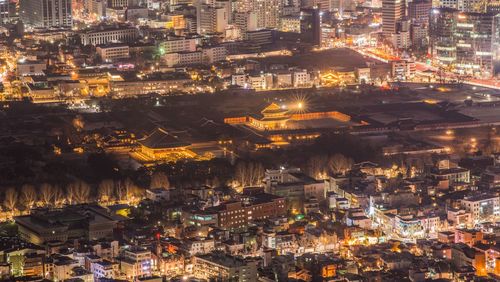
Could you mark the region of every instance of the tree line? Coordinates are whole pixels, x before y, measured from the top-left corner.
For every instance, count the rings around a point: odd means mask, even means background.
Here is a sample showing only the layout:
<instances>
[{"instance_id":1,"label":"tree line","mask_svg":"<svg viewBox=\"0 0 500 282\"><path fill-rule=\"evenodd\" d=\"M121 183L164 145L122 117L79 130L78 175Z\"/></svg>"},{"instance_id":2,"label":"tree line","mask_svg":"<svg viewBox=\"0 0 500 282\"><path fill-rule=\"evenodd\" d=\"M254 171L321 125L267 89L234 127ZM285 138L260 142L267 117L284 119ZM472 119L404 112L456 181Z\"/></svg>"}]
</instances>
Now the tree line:
<instances>
[{"instance_id":1,"label":"tree line","mask_svg":"<svg viewBox=\"0 0 500 282\"><path fill-rule=\"evenodd\" d=\"M37 207L61 207L65 205L81 204L86 203L99 203L105 205L115 203L129 203L141 200L145 194L145 188L137 185L129 178L122 180L104 179L97 186L93 186L82 180L78 179L64 186L48 183L43 183L39 185L25 184L19 187L9 187L5 190L3 200L3 208L12 215L23 213ZM150 188L161 188L166 189L170 187L170 183L167 176L161 172L156 172L151 177Z\"/></svg>"}]
</instances>

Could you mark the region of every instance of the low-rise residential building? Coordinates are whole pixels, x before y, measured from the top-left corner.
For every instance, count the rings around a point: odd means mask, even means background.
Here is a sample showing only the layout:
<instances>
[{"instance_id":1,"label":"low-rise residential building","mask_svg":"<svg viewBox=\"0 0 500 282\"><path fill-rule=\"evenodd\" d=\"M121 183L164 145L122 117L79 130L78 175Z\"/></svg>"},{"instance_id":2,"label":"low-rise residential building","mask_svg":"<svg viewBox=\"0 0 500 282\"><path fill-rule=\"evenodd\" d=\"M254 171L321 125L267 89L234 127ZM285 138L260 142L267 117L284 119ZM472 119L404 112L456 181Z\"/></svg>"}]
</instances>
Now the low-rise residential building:
<instances>
[{"instance_id":1,"label":"low-rise residential building","mask_svg":"<svg viewBox=\"0 0 500 282\"><path fill-rule=\"evenodd\" d=\"M231 280L236 281L244 282L257 281L257 266L256 261L242 259L237 257L230 256L222 253L212 253L205 255L199 255L194 257L193 270L193 274L197 277L204 279L217 278L227 281Z\"/></svg>"},{"instance_id":2,"label":"low-rise residential building","mask_svg":"<svg viewBox=\"0 0 500 282\"><path fill-rule=\"evenodd\" d=\"M130 57L130 50L128 45L124 44L108 44L104 45L98 45L96 49L96 53L99 55L100 59L104 62L113 62L122 59L126 59Z\"/></svg>"}]
</instances>

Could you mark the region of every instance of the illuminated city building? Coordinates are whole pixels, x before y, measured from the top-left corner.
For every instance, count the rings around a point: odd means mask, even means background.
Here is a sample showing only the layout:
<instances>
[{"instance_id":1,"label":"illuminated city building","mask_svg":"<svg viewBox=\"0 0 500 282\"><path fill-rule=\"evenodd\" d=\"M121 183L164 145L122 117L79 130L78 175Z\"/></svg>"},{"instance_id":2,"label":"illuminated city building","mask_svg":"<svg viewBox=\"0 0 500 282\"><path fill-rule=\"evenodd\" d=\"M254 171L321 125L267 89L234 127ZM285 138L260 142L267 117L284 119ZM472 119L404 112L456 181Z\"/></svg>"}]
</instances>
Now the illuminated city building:
<instances>
[{"instance_id":1,"label":"illuminated city building","mask_svg":"<svg viewBox=\"0 0 500 282\"><path fill-rule=\"evenodd\" d=\"M473 195L475 196L465 197L462 201L461 199L461 204L464 209L472 214L472 222L477 223L485 221L498 219L500 215L500 198L495 195L485 194Z\"/></svg>"},{"instance_id":2,"label":"illuminated city building","mask_svg":"<svg viewBox=\"0 0 500 282\"><path fill-rule=\"evenodd\" d=\"M408 61L404 60L400 60L396 61L391 61L391 73L392 77L396 80L405 80L413 78L415 75L416 70L415 69L415 63L413 62Z\"/></svg>"},{"instance_id":3,"label":"illuminated city building","mask_svg":"<svg viewBox=\"0 0 500 282\"><path fill-rule=\"evenodd\" d=\"M405 2L407 1L401 0L382 0L382 24L383 22L382 28L384 36L389 38L397 32L397 25L400 20L402 20L405 15L405 8L406 10Z\"/></svg>"},{"instance_id":4,"label":"illuminated city building","mask_svg":"<svg viewBox=\"0 0 500 282\"><path fill-rule=\"evenodd\" d=\"M192 52L196 51L197 40L196 38L176 37L168 37L167 39L159 42L159 46L158 47L160 55L164 54L180 52Z\"/></svg>"},{"instance_id":5,"label":"illuminated city building","mask_svg":"<svg viewBox=\"0 0 500 282\"><path fill-rule=\"evenodd\" d=\"M82 4L84 4L84 8L87 13L90 17L91 19L96 21L101 19L102 18L106 15L106 12L107 0L87 0Z\"/></svg>"},{"instance_id":6,"label":"illuminated city building","mask_svg":"<svg viewBox=\"0 0 500 282\"><path fill-rule=\"evenodd\" d=\"M332 87L341 85L345 85L352 84L356 83L356 76L354 72L350 71L331 71L323 73L322 72L320 79L321 79L321 83L323 86ZM366 81L367 76L360 76Z\"/></svg>"},{"instance_id":7,"label":"illuminated city building","mask_svg":"<svg viewBox=\"0 0 500 282\"><path fill-rule=\"evenodd\" d=\"M208 208L204 210L193 210L184 212L183 216L186 226L216 226L228 230L241 229L256 220L261 220L278 217L286 215L287 210L285 204L285 199L279 196L263 193L258 193L253 195L245 195L243 199L223 203L217 206Z\"/></svg>"},{"instance_id":8,"label":"illuminated city building","mask_svg":"<svg viewBox=\"0 0 500 282\"><path fill-rule=\"evenodd\" d=\"M266 170L265 177L265 187L267 192L271 194L277 195L286 199L287 210L297 213L304 210L304 201L313 198L320 201L325 200L325 181L317 180L305 174L298 169L290 168L292 169Z\"/></svg>"},{"instance_id":9,"label":"illuminated city building","mask_svg":"<svg viewBox=\"0 0 500 282\"><path fill-rule=\"evenodd\" d=\"M116 74L109 74L109 88L110 94L116 97L132 97L154 93L165 94L183 90L186 84L192 81L190 77L183 73L170 73L165 75L161 74L146 75L139 77L135 75L131 76L123 76Z\"/></svg>"},{"instance_id":10,"label":"illuminated city building","mask_svg":"<svg viewBox=\"0 0 500 282\"><path fill-rule=\"evenodd\" d=\"M454 21L456 10L448 8L443 8L439 9L432 9L430 17L430 23L429 30L431 54L441 65L450 65L454 63L456 59L456 45L454 44L453 31Z\"/></svg>"},{"instance_id":11,"label":"illuminated city building","mask_svg":"<svg viewBox=\"0 0 500 282\"><path fill-rule=\"evenodd\" d=\"M321 42L321 36L322 32L321 28L322 16L322 12L317 8L310 9L302 9L300 13L300 31L302 39L305 42L310 43L316 46L320 46Z\"/></svg>"},{"instance_id":12,"label":"illuminated city building","mask_svg":"<svg viewBox=\"0 0 500 282\"><path fill-rule=\"evenodd\" d=\"M257 261L247 260L221 253L213 253L211 254L194 256L193 263L193 273L195 277L204 279L217 278L221 279L224 281L233 281L244 282L257 281Z\"/></svg>"},{"instance_id":13,"label":"illuminated city building","mask_svg":"<svg viewBox=\"0 0 500 282\"><path fill-rule=\"evenodd\" d=\"M228 25L229 17L226 9L222 7L216 7L211 5L201 4L197 6L197 22L198 34L205 35L205 34L222 33Z\"/></svg>"},{"instance_id":14,"label":"illuminated city building","mask_svg":"<svg viewBox=\"0 0 500 282\"><path fill-rule=\"evenodd\" d=\"M9 0L0 0L0 22L3 23L7 23L10 19L11 14L10 10L11 4Z\"/></svg>"},{"instance_id":15,"label":"illuminated city building","mask_svg":"<svg viewBox=\"0 0 500 282\"><path fill-rule=\"evenodd\" d=\"M457 228L461 228L472 227L472 216L470 212L467 212L463 209L455 209L449 208L447 211L447 218L453 227Z\"/></svg>"},{"instance_id":16,"label":"illuminated city building","mask_svg":"<svg viewBox=\"0 0 500 282\"><path fill-rule=\"evenodd\" d=\"M112 62L121 59L126 59L130 57L130 49L128 45L124 44L108 44L106 45L98 45L96 49L96 52L99 56L103 62Z\"/></svg>"},{"instance_id":17,"label":"illuminated city building","mask_svg":"<svg viewBox=\"0 0 500 282\"><path fill-rule=\"evenodd\" d=\"M454 33L457 51L456 66L457 73L472 75L480 75L484 77L491 77L493 74L493 27L493 14L461 13L457 15L455 22L456 26Z\"/></svg>"},{"instance_id":18,"label":"illuminated city building","mask_svg":"<svg viewBox=\"0 0 500 282\"><path fill-rule=\"evenodd\" d=\"M130 4L128 3L133 3L133 1L127 0L107 0L107 7L116 8L121 8L126 7Z\"/></svg>"},{"instance_id":19,"label":"illuminated city building","mask_svg":"<svg viewBox=\"0 0 500 282\"><path fill-rule=\"evenodd\" d=\"M439 232L441 222L439 216L427 216L415 217L411 215L407 216L401 216L399 215L394 218L394 233L401 238L406 239L412 239L437 238L438 230Z\"/></svg>"},{"instance_id":20,"label":"illuminated city building","mask_svg":"<svg viewBox=\"0 0 500 282\"><path fill-rule=\"evenodd\" d=\"M282 17L281 20L280 30L284 32L288 32L299 33L301 32L301 16L297 15L288 15Z\"/></svg>"},{"instance_id":21,"label":"illuminated city building","mask_svg":"<svg viewBox=\"0 0 500 282\"><path fill-rule=\"evenodd\" d=\"M152 275L152 270L151 261L152 263L151 255L151 251L145 248L137 246L127 246L122 250L121 255L118 259L120 267L120 271L124 274L126 278L131 280L137 278Z\"/></svg>"},{"instance_id":22,"label":"illuminated city building","mask_svg":"<svg viewBox=\"0 0 500 282\"><path fill-rule=\"evenodd\" d=\"M52 211L38 211L29 215L20 216L15 218L16 224L19 228L20 236L25 241L41 245L46 244L51 241L59 241L63 242L75 237L81 237L93 240L104 238L110 238L117 223L100 209L91 207L85 208L70 206L64 209Z\"/></svg>"},{"instance_id":23,"label":"illuminated city building","mask_svg":"<svg viewBox=\"0 0 500 282\"><path fill-rule=\"evenodd\" d=\"M119 264L115 262L113 262L106 260L101 260L103 261L98 261L91 263L91 270L94 275L94 279L107 278L112 278L116 276L119 272Z\"/></svg>"},{"instance_id":24,"label":"illuminated city building","mask_svg":"<svg viewBox=\"0 0 500 282\"><path fill-rule=\"evenodd\" d=\"M483 239L483 234L484 233L479 230L473 229L464 229L456 228L455 230L455 234L454 243L461 243L466 244L471 247L476 244L481 242Z\"/></svg>"},{"instance_id":25,"label":"illuminated city building","mask_svg":"<svg viewBox=\"0 0 500 282\"><path fill-rule=\"evenodd\" d=\"M252 12L256 14L257 25L257 29L268 28L279 28L279 22L283 7L283 1L277 0L241 0L235 2L235 10L239 13Z\"/></svg>"},{"instance_id":26,"label":"illuminated city building","mask_svg":"<svg viewBox=\"0 0 500 282\"><path fill-rule=\"evenodd\" d=\"M409 2L408 5L408 17L412 22L420 24L428 24L429 18L429 11L431 10L432 6L432 1L428 0L414 0L416 1Z\"/></svg>"},{"instance_id":27,"label":"illuminated city building","mask_svg":"<svg viewBox=\"0 0 500 282\"><path fill-rule=\"evenodd\" d=\"M49 28L70 28L73 26L72 9L71 0L20 0L20 19L27 25L34 28L38 27Z\"/></svg>"},{"instance_id":28,"label":"illuminated city building","mask_svg":"<svg viewBox=\"0 0 500 282\"><path fill-rule=\"evenodd\" d=\"M83 45L97 45L106 44L110 42L131 42L137 39L139 35L138 31L135 27L124 25L100 25L93 28L86 30L81 33L81 41Z\"/></svg>"},{"instance_id":29,"label":"illuminated city building","mask_svg":"<svg viewBox=\"0 0 500 282\"><path fill-rule=\"evenodd\" d=\"M445 66L449 66L451 70L459 74L476 76L481 77L491 77L493 73L494 19L493 14L479 13L468 13L448 8L432 9L430 20L430 27L431 49L432 54L439 64Z\"/></svg>"}]
</instances>

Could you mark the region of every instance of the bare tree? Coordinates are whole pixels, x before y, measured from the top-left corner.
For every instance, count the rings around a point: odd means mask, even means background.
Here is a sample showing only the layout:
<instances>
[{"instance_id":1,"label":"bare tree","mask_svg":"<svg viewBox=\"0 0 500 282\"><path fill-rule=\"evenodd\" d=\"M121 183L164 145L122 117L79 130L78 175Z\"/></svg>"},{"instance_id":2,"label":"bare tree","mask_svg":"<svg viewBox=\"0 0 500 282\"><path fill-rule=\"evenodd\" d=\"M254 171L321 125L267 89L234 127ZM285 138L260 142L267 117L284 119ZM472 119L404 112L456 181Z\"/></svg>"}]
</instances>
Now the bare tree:
<instances>
[{"instance_id":1,"label":"bare tree","mask_svg":"<svg viewBox=\"0 0 500 282\"><path fill-rule=\"evenodd\" d=\"M66 186L65 193L66 191L66 197L67 203L71 205L76 203L76 196L75 196L77 192L75 191L79 188L73 183L70 183L70 184Z\"/></svg>"},{"instance_id":2,"label":"bare tree","mask_svg":"<svg viewBox=\"0 0 500 282\"><path fill-rule=\"evenodd\" d=\"M101 182L98 187L98 201L100 201L106 203L112 200L113 198L113 193L115 184L113 180L109 179L101 181Z\"/></svg>"},{"instance_id":3,"label":"bare tree","mask_svg":"<svg viewBox=\"0 0 500 282\"><path fill-rule=\"evenodd\" d=\"M119 189L117 189L120 199L123 200L134 201L138 199L142 198L144 191L139 187L129 178L128 178L124 180Z\"/></svg>"},{"instance_id":4,"label":"bare tree","mask_svg":"<svg viewBox=\"0 0 500 282\"><path fill-rule=\"evenodd\" d=\"M485 137L485 142L483 148L483 154L486 155L490 155L499 151L500 147L500 145L498 141L497 142L496 132L496 128L492 127L490 131L489 130L486 139Z\"/></svg>"},{"instance_id":5,"label":"bare tree","mask_svg":"<svg viewBox=\"0 0 500 282\"><path fill-rule=\"evenodd\" d=\"M248 177L246 176L248 175L247 166L245 162L239 162L236 164L235 171L235 178L238 183L242 186L246 186Z\"/></svg>"},{"instance_id":6,"label":"bare tree","mask_svg":"<svg viewBox=\"0 0 500 282\"><path fill-rule=\"evenodd\" d=\"M45 183L43 183L40 187L40 191L39 200L40 200L42 205L45 206L49 206L52 202L52 200L54 196L54 188L51 184Z\"/></svg>"},{"instance_id":7,"label":"bare tree","mask_svg":"<svg viewBox=\"0 0 500 282\"><path fill-rule=\"evenodd\" d=\"M329 160L329 167L331 172L333 173L337 173L344 174L351 169L354 163L353 159L347 158L341 154L334 154Z\"/></svg>"},{"instance_id":8,"label":"bare tree","mask_svg":"<svg viewBox=\"0 0 500 282\"><path fill-rule=\"evenodd\" d=\"M76 180L68 185L67 188L67 198L70 199L70 204L81 203L85 203L89 202L90 198L90 186L85 182L81 180Z\"/></svg>"},{"instance_id":9,"label":"bare tree","mask_svg":"<svg viewBox=\"0 0 500 282\"><path fill-rule=\"evenodd\" d=\"M30 210L35 205L37 198L37 194L34 186L32 185L26 184L21 187L21 200L23 204L24 207L28 210Z\"/></svg>"},{"instance_id":10,"label":"bare tree","mask_svg":"<svg viewBox=\"0 0 500 282\"><path fill-rule=\"evenodd\" d=\"M81 131L84 127L85 124L83 119L81 115L77 115L73 120L72 123L74 127L77 131Z\"/></svg>"},{"instance_id":11,"label":"bare tree","mask_svg":"<svg viewBox=\"0 0 500 282\"><path fill-rule=\"evenodd\" d=\"M261 163L248 162L250 163L243 162L239 162L236 166L235 171L235 178L239 184L243 187L248 186L259 185L264 175L264 169Z\"/></svg>"},{"instance_id":12,"label":"bare tree","mask_svg":"<svg viewBox=\"0 0 500 282\"><path fill-rule=\"evenodd\" d=\"M322 155L316 155L308 159L307 166L307 170L309 175L315 178L321 178L326 176L328 164L328 159L326 156Z\"/></svg>"},{"instance_id":13,"label":"bare tree","mask_svg":"<svg viewBox=\"0 0 500 282\"><path fill-rule=\"evenodd\" d=\"M219 178L216 176L212 177L214 178L208 179L206 180L205 183L207 186L214 187L220 187L221 184Z\"/></svg>"},{"instance_id":14,"label":"bare tree","mask_svg":"<svg viewBox=\"0 0 500 282\"><path fill-rule=\"evenodd\" d=\"M124 198L125 200L125 192L123 186L123 184L120 180L115 187L115 194L118 201L123 201Z\"/></svg>"},{"instance_id":15,"label":"bare tree","mask_svg":"<svg viewBox=\"0 0 500 282\"><path fill-rule=\"evenodd\" d=\"M52 201L53 205L57 207L61 206L65 203L66 199L63 189L59 186L53 186L53 196Z\"/></svg>"},{"instance_id":16,"label":"bare tree","mask_svg":"<svg viewBox=\"0 0 500 282\"><path fill-rule=\"evenodd\" d=\"M170 183L167 175L163 172L156 172L152 175L151 179L150 188L162 188L166 189L170 188Z\"/></svg>"},{"instance_id":17,"label":"bare tree","mask_svg":"<svg viewBox=\"0 0 500 282\"><path fill-rule=\"evenodd\" d=\"M16 210L16 207L18 203L18 192L12 187L11 187L6 190L4 200L4 204L5 208L11 212L13 215Z\"/></svg>"},{"instance_id":18,"label":"bare tree","mask_svg":"<svg viewBox=\"0 0 500 282\"><path fill-rule=\"evenodd\" d=\"M249 185L251 185L251 186L260 184L265 172L263 167L262 164L258 163L251 163L249 164L248 165L248 170L251 172L249 176Z\"/></svg>"}]
</instances>

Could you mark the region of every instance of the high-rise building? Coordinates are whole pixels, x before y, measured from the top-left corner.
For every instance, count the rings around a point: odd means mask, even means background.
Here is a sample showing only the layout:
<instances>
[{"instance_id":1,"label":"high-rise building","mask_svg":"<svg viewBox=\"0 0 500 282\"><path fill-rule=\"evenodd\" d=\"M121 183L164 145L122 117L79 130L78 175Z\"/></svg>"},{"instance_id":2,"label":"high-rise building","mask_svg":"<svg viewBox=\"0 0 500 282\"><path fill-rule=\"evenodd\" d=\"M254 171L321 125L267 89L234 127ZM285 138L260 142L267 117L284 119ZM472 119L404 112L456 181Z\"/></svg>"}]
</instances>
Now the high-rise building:
<instances>
[{"instance_id":1,"label":"high-rise building","mask_svg":"<svg viewBox=\"0 0 500 282\"><path fill-rule=\"evenodd\" d=\"M438 63L450 66L457 72L463 74L476 76L489 77L493 75L493 65L495 29L495 18L493 14L481 13L469 13L461 12L455 9L446 8L432 9L430 20L430 45L432 54Z\"/></svg>"},{"instance_id":2,"label":"high-rise building","mask_svg":"<svg viewBox=\"0 0 500 282\"><path fill-rule=\"evenodd\" d=\"M486 11L487 6L488 2L492 2L491 1L479 0L459 0L458 3L458 8L460 11L471 12L475 12L482 13Z\"/></svg>"},{"instance_id":3,"label":"high-rise building","mask_svg":"<svg viewBox=\"0 0 500 282\"><path fill-rule=\"evenodd\" d=\"M477 12L481 13L486 12L487 8L489 4L494 2L497 0L435 0L435 3L433 3L433 7L440 8L450 8L459 10L465 12Z\"/></svg>"},{"instance_id":4,"label":"high-rise building","mask_svg":"<svg viewBox=\"0 0 500 282\"><path fill-rule=\"evenodd\" d=\"M496 15L500 14L500 0L494 0L490 1L487 2L489 2L486 7L486 11L487 13L491 13Z\"/></svg>"},{"instance_id":5,"label":"high-rise building","mask_svg":"<svg viewBox=\"0 0 500 282\"><path fill-rule=\"evenodd\" d=\"M408 49L411 45L410 25L410 21L407 19L403 19L399 21L398 21L396 25L396 32L391 35L390 39L393 46L394 47L398 49Z\"/></svg>"},{"instance_id":6,"label":"high-rise building","mask_svg":"<svg viewBox=\"0 0 500 282\"><path fill-rule=\"evenodd\" d=\"M492 76L493 72L493 15L480 13L459 13L456 17L454 34L457 52L456 63L456 70L460 73L471 75Z\"/></svg>"},{"instance_id":7,"label":"high-rise building","mask_svg":"<svg viewBox=\"0 0 500 282\"><path fill-rule=\"evenodd\" d=\"M114 8L119 8L128 7L129 5L129 0L107 0L107 7Z\"/></svg>"},{"instance_id":8,"label":"high-rise building","mask_svg":"<svg viewBox=\"0 0 500 282\"><path fill-rule=\"evenodd\" d=\"M223 33L226 27L227 27L229 16L225 7L219 8L206 4L199 4L197 7L197 32L200 34Z\"/></svg>"},{"instance_id":9,"label":"high-rise building","mask_svg":"<svg viewBox=\"0 0 500 282\"><path fill-rule=\"evenodd\" d=\"M455 14L459 11L449 8L439 8L441 9L434 8L430 14L429 29L430 43L432 57L442 65L450 65L456 60L456 47L454 43L453 33Z\"/></svg>"},{"instance_id":10,"label":"high-rise building","mask_svg":"<svg viewBox=\"0 0 500 282\"><path fill-rule=\"evenodd\" d=\"M332 0L315 0L315 6L317 6L320 10L321 11L329 12L332 11L333 8L332 4Z\"/></svg>"},{"instance_id":11,"label":"high-rise building","mask_svg":"<svg viewBox=\"0 0 500 282\"><path fill-rule=\"evenodd\" d=\"M243 36L246 32L250 31L254 31L257 30L257 15L253 12L244 12L240 13L234 13L234 23L240 30Z\"/></svg>"},{"instance_id":12,"label":"high-rise building","mask_svg":"<svg viewBox=\"0 0 500 282\"><path fill-rule=\"evenodd\" d=\"M429 0L414 0L416 1L409 2L408 5L408 17L413 23L422 24L427 24L429 20L429 14L431 10L432 6L432 2Z\"/></svg>"},{"instance_id":13,"label":"high-rise building","mask_svg":"<svg viewBox=\"0 0 500 282\"><path fill-rule=\"evenodd\" d=\"M257 28L261 29L264 28L275 28L279 27L279 20L282 13L283 5L283 0L240 0L235 3L235 12L254 12L257 16Z\"/></svg>"},{"instance_id":14,"label":"high-rise building","mask_svg":"<svg viewBox=\"0 0 500 282\"><path fill-rule=\"evenodd\" d=\"M302 39L303 40L316 46L319 46L321 43L321 13L319 8L312 8L310 9L302 9L300 16L300 31Z\"/></svg>"},{"instance_id":15,"label":"high-rise building","mask_svg":"<svg viewBox=\"0 0 500 282\"><path fill-rule=\"evenodd\" d=\"M10 5L9 0L0 0L0 23L5 23L9 21L10 17Z\"/></svg>"},{"instance_id":16,"label":"high-rise building","mask_svg":"<svg viewBox=\"0 0 500 282\"><path fill-rule=\"evenodd\" d=\"M87 13L87 14L96 19L99 19L105 16L107 1L105 0L86 0L84 3L84 8Z\"/></svg>"},{"instance_id":17,"label":"high-rise building","mask_svg":"<svg viewBox=\"0 0 500 282\"><path fill-rule=\"evenodd\" d=\"M27 26L48 28L53 27L72 27L73 22L72 15L72 0L20 0L20 18Z\"/></svg>"},{"instance_id":18,"label":"high-rise building","mask_svg":"<svg viewBox=\"0 0 500 282\"><path fill-rule=\"evenodd\" d=\"M328 12L332 10L332 0L301 0L299 6L303 8L318 8L322 11L326 11Z\"/></svg>"},{"instance_id":19,"label":"high-rise building","mask_svg":"<svg viewBox=\"0 0 500 282\"><path fill-rule=\"evenodd\" d=\"M383 0L382 9L382 20L383 26L382 28L384 36L389 37L397 32L397 26L398 22L402 20L405 15L405 0Z\"/></svg>"}]
</instances>

